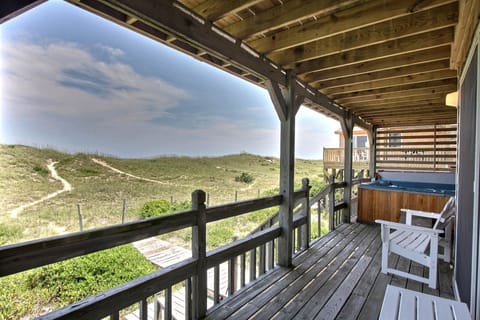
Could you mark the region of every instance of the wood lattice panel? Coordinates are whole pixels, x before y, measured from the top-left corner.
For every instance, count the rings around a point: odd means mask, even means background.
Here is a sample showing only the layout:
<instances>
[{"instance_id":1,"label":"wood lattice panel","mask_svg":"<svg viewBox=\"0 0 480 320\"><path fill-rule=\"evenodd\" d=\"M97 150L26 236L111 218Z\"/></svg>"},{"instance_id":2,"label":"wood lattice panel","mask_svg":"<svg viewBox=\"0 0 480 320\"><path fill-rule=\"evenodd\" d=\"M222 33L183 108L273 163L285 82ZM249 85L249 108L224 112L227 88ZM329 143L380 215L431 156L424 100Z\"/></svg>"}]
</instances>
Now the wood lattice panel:
<instances>
[{"instance_id":1,"label":"wood lattice panel","mask_svg":"<svg viewBox=\"0 0 480 320\"><path fill-rule=\"evenodd\" d=\"M435 125L433 126L410 127L394 128L385 128L377 130L376 159L377 170L427 171L455 171L456 165L456 147L457 129L456 125Z\"/></svg>"}]
</instances>

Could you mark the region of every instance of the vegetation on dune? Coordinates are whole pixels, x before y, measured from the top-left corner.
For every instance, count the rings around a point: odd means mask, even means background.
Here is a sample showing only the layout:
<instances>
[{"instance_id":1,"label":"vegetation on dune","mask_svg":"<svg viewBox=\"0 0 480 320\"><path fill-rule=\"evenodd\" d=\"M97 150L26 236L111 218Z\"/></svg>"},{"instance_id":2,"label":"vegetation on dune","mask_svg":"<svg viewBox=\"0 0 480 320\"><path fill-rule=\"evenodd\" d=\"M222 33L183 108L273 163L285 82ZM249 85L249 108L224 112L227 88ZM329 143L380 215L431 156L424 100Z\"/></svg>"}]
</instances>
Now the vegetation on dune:
<instances>
[{"instance_id":1,"label":"vegetation on dune","mask_svg":"<svg viewBox=\"0 0 480 320\"><path fill-rule=\"evenodd\" d=\"M39 315L109 289L152 272L157 269L148 261L131 245L125 245L111 249L68 260L6 277L0 278L0 319L18 319L26 316L30 317Z\"/></svg>"},{"instance_id":2,"label":"vegetation on dune","mask_svg":"<svg viewBox=\"0 0 480 320\"><path fill-rule=\"evenodd\" d=\"M40 149L17 145L0 145L0 209L0 245L77 231L79 227L77 204L81 206L84 230L120 223L122 219L123 199L127 205L124 218L128 221L148 218L191 209L191 192L202 188L208 195L208 206L217 205L234 201L236 193L239 200L278 194L279 159L248 154L233 155L213 158L167 157L140 160L136 159L121 159L83 154L71 155L48 149ZM35 316L112 287L152 271L154 267L132 247L128 245L5 277L0 279L0 320ZM207 224L207 247L212 249L245 236L279 209L270 208ZM295 188L301 188L301 177L310 177L311 193L318 192L324 186L322 172L322 161L296 160ZM15 217L10 216L9 211L21 204L33 201L62 188L61 183L51 178L46 165L49 158L55 161L58 174L72 184L73 190L24 210ZM189 248L191 239L191 227L161 236L167 241ZM93 162L91 158L97 158L122 171L152 180L147 181L120 174Z\"/></svg>"}]
</instances>

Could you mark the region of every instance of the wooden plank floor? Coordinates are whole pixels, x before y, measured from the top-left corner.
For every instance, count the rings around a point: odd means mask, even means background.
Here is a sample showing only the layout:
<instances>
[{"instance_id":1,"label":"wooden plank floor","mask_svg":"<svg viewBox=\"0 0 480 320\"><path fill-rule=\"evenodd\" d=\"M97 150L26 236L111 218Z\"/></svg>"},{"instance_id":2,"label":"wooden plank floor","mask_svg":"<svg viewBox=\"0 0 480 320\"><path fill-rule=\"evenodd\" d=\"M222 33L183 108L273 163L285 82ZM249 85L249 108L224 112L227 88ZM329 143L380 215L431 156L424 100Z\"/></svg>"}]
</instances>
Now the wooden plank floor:
<instances>
[{"instance_id":1,"label":"wooden plank floor","mask_svg":"<svg viewBox=\"0 0 480 320\"><path fill-rule=\"evenodd\" d=\"M296 257L293 262L294 268L278 268L245 287L210 310L206 319L377 319L379 314L387 283L434 295L453 298L453 291L451 285L451 273L449 264L439 261L439 287L436 291L418 282L380 273L381 263L381 253L380 230L379 226L354 223L341 225L336 231L330 233L314 243L310 249ZM394 257L391 262L403 270L418 274L426 273L423 267L415 263L410 263L402 258Z\"/></svg>"}]
</instances>

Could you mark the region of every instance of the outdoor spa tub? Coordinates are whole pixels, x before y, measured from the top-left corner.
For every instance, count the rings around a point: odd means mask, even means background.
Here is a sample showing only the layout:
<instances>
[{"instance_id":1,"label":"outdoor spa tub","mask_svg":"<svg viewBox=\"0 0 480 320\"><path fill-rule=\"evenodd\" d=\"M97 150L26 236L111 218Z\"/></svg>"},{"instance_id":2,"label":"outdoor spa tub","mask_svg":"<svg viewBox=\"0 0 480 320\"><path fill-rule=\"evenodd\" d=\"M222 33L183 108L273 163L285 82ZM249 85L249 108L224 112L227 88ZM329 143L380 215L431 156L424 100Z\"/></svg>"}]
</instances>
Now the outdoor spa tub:
<instances>
[{"instance_id":1,"label":"outdoor spa tub","mask_svg":"<svg viewBox=\"0 0 480 320\"><path fill-rule=\"evenodd\" d=\"M451 184L425 183L397 181L380 180L359 185L358 192L358 214L357 221L361 222L374 223L376 218L390 221L399 222L401 214L400 209L405 208L433 212L440 212L446 202L450 197L455 195L455 185Z\"/></svg>"}]
</instances>

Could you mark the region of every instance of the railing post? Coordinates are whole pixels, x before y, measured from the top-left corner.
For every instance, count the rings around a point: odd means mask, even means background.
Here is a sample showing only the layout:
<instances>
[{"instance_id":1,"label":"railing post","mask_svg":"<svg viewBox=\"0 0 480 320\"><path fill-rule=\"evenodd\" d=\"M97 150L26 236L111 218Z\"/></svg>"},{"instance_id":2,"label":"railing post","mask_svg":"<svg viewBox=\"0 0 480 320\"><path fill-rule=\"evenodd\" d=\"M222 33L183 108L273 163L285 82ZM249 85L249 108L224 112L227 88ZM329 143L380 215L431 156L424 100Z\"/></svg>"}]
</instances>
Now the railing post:
<instances>
[{"instance_id":1,"label":"railing post","mask_svg":"<svg viewBox=\"0 0 480 320\"><path fill-rule=\"evenodd\" d=\"M303 178L302 181L302 191L304 191L305 192L303 201L302 202L302 207L304 208L304 212L303 212L307 219L306 224L301 226L300 228L301 232L301 246L305 249L309 248L310 236L311 224L310 209L310 205L309 192L310 188L309 183L309 179L307 178Z\"/></svg>"},{"instance_id":2,"label":"railing post","mask_svg":"<svg viewBox=\"0 0 480 320\"><path fill-rule=\"evenodd\" d=\"M330 188L328 196L328 200L329 220L329 231L333 231L335 227L334 222L334 217L335 197L335 189L333 185L335 179L334 175L330 175L328 181Z\"/></svg>"},{"instance_id":3,"label":"railing post","mask_svg":"<svg viewBox=\"0 0 480 320\"><path fill-rule=\"evenodd\" d=\"M205 204L206 196L204 191L200 190L197 190L192 193L192 210L197 210L197 221L196 225L192 227L192 258L197 259L197 270L196 274L193 278L192 288L193 310L192 314L193 318L198 319L202 318L205 316L207 309L207 279L206 256L206 217Z\"/></svg>"}]
</instances>

